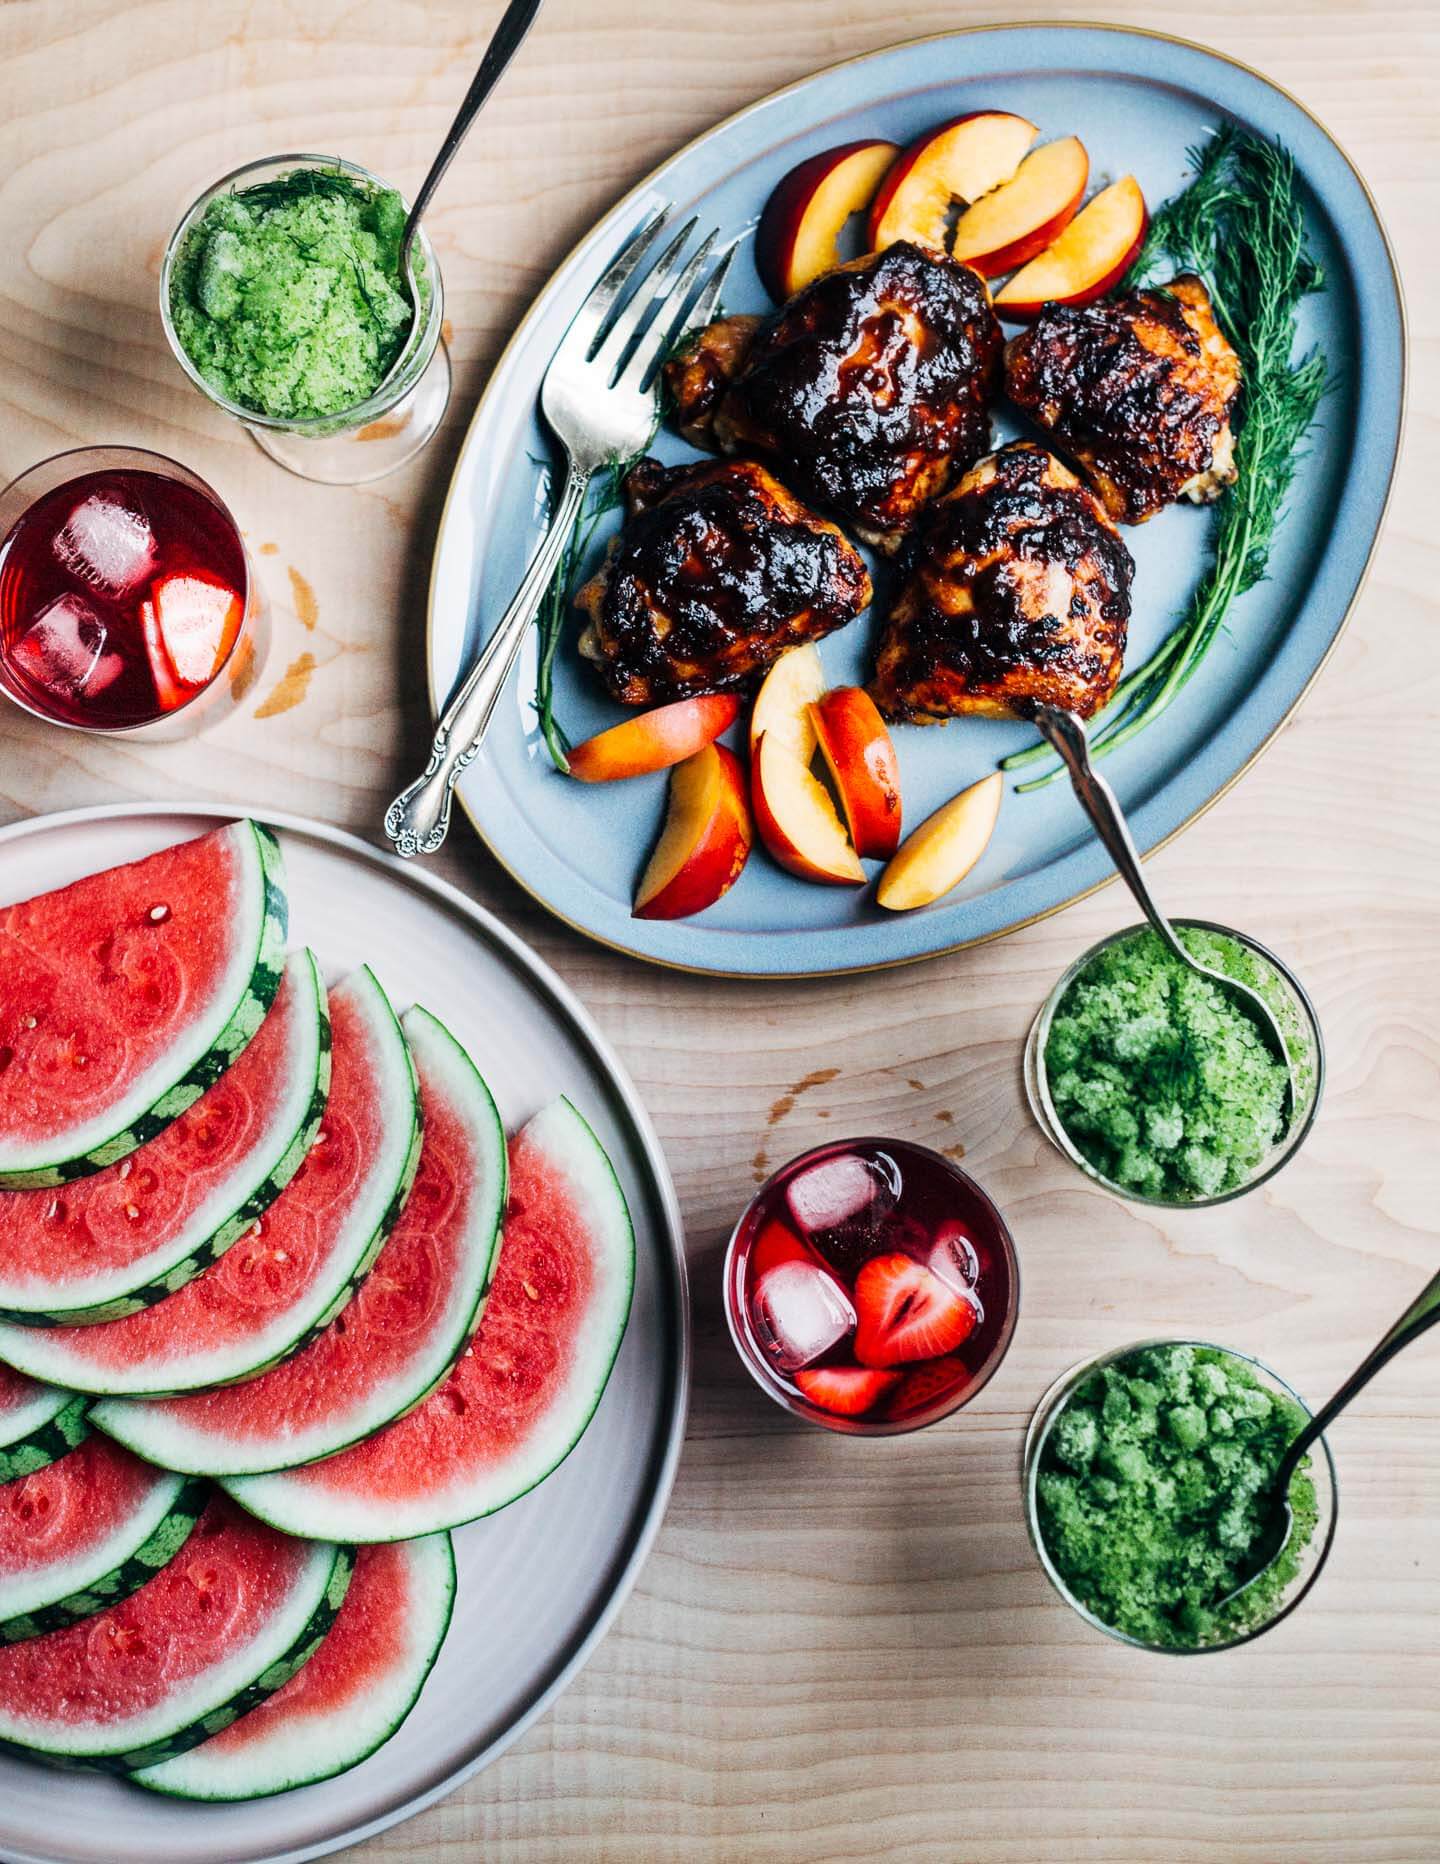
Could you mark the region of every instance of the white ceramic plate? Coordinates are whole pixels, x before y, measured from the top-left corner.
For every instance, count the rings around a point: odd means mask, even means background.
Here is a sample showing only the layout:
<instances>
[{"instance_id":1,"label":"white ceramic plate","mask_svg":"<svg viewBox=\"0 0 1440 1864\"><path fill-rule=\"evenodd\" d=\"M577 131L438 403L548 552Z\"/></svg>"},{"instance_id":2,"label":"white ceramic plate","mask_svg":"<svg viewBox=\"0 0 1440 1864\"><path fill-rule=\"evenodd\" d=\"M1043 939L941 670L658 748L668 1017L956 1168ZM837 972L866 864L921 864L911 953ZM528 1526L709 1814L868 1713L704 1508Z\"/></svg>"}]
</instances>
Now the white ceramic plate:
<instances>
[{"instance_id":1,"label":"white ceramic plate","mask_svg":"<svg viewBox=\"0 0 1440 1864\"><path fill-rule=\"evenodd\" d=\"M0 1855L13 1864L254 1864L314 1858L373 1834L430 1804L496 1756L558 1695L593 1650L632 1586L663 1516L682 1441L688 1381L688 1304L678 1203L652 1126L623 1070L572 993L512 933L455 889L322 824L268 813L286 852L293 944L310 944L331 979L368 961L400 1009L416 994L455 1031L484 1072L510 1130L560 1091L568 1094L596 1128L616 1167L636 1225L637 1271L629 1328L605 1397L580 1445L547 1483L500 1514L455 1532L460 1587L446 1645L411 1718L378 1755L334 1781L237 1807L187 1806L100 1776L58 1773L23 1759L0 1756ZM0 900L18 900L203 831L238 811L204 806L120 805L31 820L0 831Z\"/></svg>"}]
</instances>

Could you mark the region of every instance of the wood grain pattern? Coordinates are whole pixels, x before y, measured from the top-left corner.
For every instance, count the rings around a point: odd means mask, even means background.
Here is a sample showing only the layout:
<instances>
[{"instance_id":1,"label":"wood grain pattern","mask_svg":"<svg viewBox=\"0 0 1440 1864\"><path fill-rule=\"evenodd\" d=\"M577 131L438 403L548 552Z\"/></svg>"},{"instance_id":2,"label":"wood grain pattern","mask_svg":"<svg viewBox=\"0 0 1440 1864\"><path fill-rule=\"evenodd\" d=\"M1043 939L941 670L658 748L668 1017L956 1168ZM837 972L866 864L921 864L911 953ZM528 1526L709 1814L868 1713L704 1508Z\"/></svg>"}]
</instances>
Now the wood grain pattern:
<instances>
[{"instance_id":1,"label":"wood grain pattern","mask_svg":"<svg viewBox=\"0 0 1440 1864\"><path fill-rule=\"evenodd\" d=\"M1399 1360L1336 1432L1343 1520L1328 1572L1304 1612L1252 1650L1184 1664L1146 1658L1091 1636L1051 1596L1025 1541L1016 1485L1022 1423L1053 1374L1085 1353L1149 1333L1185 1328L1256 1349L1312 1393L1333 1385L1435 1266L1440 1135L1440 780L1437 771L1440 412L1434 176L1440 156L1434 0L1221 0L1204 10L1112 0L1109 18L1203 37L1289 86L1333 128L1374 187L1399 251L1414 326L1408 445L1384 545L1354 623L1309 703L1251 776L1154 864L1168 903L1244 926L1291 957L1318 1000L1331 1051L1328 1101L1301 1159L1256 1197L1222 1210L1169 1219L1090 1194L1047 1149L1022 1109L1018 1046L1036 1003L1078 948L1131 916L1112 891L995 946L868 979L781 985L710 982L650 971L571 937L513 889L462 827L442 868L529 936L583 995L627 1060L662 1130L685 1204L696 1299L697 1376L690 1438L670 1516L637 1593L577 1686L504 1760L437 1809L351 1854L366 1863L619 1859L1231 1860L1396 1864L1440 1857L1440 1408L1434 1347ZM11 0L0 17L0 474L80 442L119 438L182 455L241 512L275 606L276 646L242 713L199 742L141 749L0 719L0 810L6 817L105 800L195 795L302 809L369 832L426 738L422 601L439 502L469 409L513 320L582 228L667 150L757 94L843 56L988 16L976 0L915 0L897 17L856 0L691 0L683 7L554 0L443 188L431 222L447 280L458 388L445 433L413 468L375 487L338 491L288 478L190 390L167 354L153 304L163 239L197 185L243 159L287 147L334 148L413 186L444 128L498 7L363 0ZM724 1236L756 1172L844 1128L891 1129L957 1148L1010 1214L1025 1264L1023 1321L1007 1365L968 1415L914 1439L857 1444L794 1428L751 1387L724 1335L716 1276ZM1012 15L1085 17L1086 6L1011 3Z\"/></svg>"}]
</instances>

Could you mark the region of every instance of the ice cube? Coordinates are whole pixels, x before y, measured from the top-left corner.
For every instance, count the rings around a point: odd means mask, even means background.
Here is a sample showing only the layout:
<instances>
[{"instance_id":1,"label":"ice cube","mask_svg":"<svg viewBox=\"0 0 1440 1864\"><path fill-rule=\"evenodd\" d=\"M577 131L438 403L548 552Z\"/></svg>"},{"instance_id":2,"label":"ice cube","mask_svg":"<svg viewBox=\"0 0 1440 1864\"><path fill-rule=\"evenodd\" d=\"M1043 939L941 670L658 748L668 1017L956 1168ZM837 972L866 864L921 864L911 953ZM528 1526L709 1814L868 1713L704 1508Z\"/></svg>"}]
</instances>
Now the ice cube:
<instances>
[{"instance_id":1,"label":"ice cube","mask_svg":"<svg viewBox=\"0 0 1440 1864\"><path fill-rule=\"evenodd\" d=\"M949 1287L973 1300L980 1271L980 1259L974 1243L964 1225L958 1221L950 1220L940 1225L935 1232L930 1248L922 1258L929 1270Z\"/></svg>"},{"instance_id":2,"label":"ice cube","mask_svg":"<svg viewBox=\"0 0 1440 1864\"><path fill-rule=\"evenodd\" d=\"M781 1263L760 1277L751 1299L752 1320L759 1343L781 1371L792 1372L809 1364L843 1340L855 1328L856 1314L843 1285L823 1268L801 1261Z\"/></svg>"},{"instance_id":3,"label":"ice cube","mask_svg":"<svg viewBox=\"0 0 1440 1864\"><path fill-rule=\"evenodd\" d=\"M13 657L30 679L43 688L68 697L87 692L98 676L105 685L124 667L119 655L105 655L107 632L103 621L83 596L67 592L56 598L37 616L12 650ZM101 667L102 655L105 662L117 661L113 671L107 666Z\"/></svg>"},{"instance_id":4,"label":"ice cube","mask_svg":"<svg viewBox=\"0 0 1440 1864\"><path fill-rule=\"evenodd\" d=\"M802 1231L812 1236L849 1227L861 1219L872 1225L892 1208L900 1190L898 1168L886 1155L882 1163L853 1153L829 1157L800 1172L785 1188L791 1216Z\"/></svg>"},{"instance_id":5,"label":"ice cube","mask_svg":"<svg viewBox=\"0 0 1440 1864\"><path fill-rule=\"evenodd\" d=\"M56 537L54 548L59 560L69 572L102 594L118 599L128 594L151 574L158 556L154 538L146 515L109 494L96 491L77 505Z\"/></svg>"}]
</instances>

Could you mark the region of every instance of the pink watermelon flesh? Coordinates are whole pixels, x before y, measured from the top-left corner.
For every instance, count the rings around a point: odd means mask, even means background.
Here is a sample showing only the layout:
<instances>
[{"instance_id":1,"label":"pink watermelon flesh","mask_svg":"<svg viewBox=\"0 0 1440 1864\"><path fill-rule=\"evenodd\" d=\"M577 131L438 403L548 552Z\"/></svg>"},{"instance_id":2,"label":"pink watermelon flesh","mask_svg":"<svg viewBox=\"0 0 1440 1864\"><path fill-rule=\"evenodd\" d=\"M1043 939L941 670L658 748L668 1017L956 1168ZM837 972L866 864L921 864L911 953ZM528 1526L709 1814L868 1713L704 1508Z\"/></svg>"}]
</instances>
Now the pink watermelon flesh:
<instances>
[{"instance_id":1,"label":"pink watermelon flesh","mask_svg":"<svg viewBox=\"0 0 1440 1864\"><path fill-rule=\"evenodd\" d=\"M60 1630L0 1649L0 1715L62 1726L124 1721L156 1708L218 1661L249 1628L267 1620L284 1605L310 1560L310 1544L269 1530L218 1493L207 1505L189 1539L176 1558L124 1602Z\"/></svg>"},{"instance_id":2,"label":"pink watermelon flesh","mask_svg":"<svg viewBox=\"0 0 1440 1864\"><path fill-rule=\"evenodd\" d=\"M510 1187L498 1270L478 1332L446 1381L418 1408L368 1439L321 1463L235 1485L237 1494L267 1513L271 1486L288 1491L282 1517L327 1518L327 1499L361 1498L383 1524L388 1501L397 1509L391 1520L403 1532L405 1506L452 1485L473 1488L532 1443L567 1386L597 1287L591 1222L548 1156L522 1132L510 1146ZM342 1511L347 1539L357 1525Z\"/></svg>"},{"instance_id":3,"label":"pink watermelon flesh","mask_svg":"<svg viewBox=\"0 0 1440 1864\"><path fill-rule=\"evenodd\" d=\"M371 1032L351 999L342 990L330 992L332 1067L330 1092L317 1140L296 1175L260 1219L211 1266L162 1302L113 1322L45 1330L41 1346L47 1350L57 1347L69 1356L68 1373L76 1377L93 1376L96 1389L105 1389L107 1373L155 1365L161 1390L167 1379L184 1382L187 1358L209 1358L224 1343L237 1347L273 1328L288 1307L300 1305L323 1268L352 1207L365 1189L364 1161L379 1147L382 1089L371 1059ZM265 1028L228 1073L239 1071L265 1036ZM77 1186L66 1186L63 1195L72 1198Z\"/></svg>"},{"instance_id":4,"label":"pink watermelon flesh","mask_svg":"<svg viewBox=\"0 0 1440 1864\"><path fill-rule=\"evenodd\" d=\"M0 1129L11 1142L41 1144L114 1105L123 1089L166 1056L177 1026L190 1024L223 983L233 956L231 920L239 884L234 838L223 829L0 911Z\"/></svg>"},{"instance_id":5,"label":"pink watermelon flesh","mask_svg":"<svg viewBox=\"0 0 1440 1864\"><path fill-rule=\"evenodd\" d=\"M365 1429L364 1408L371 1394L392 1384L405 1385L410 1368L431 1351L430 1322L450 1304L462 1279L474 1273L474 1258L466 1237L472 1208L483 1192L474 1172L476 1140L470 1122L419 1056L423 1140L415 1181L399 1218L357 1293L335 1320L298 1353L257 1378L221 1389L146 1403L143 1410L162 1430L168 1418L180 1429L235 1445L281 1445L324 1437L327 1448L348 1442ZM244 1256L235 1271L247 1273ZM180 1300L202 1284L181 1291Z\"/></svg>"},{"instance_id":6,"label":"pink watermelon flesh","mask_svg":"<svg viewBox=\"0 0 1440 1864\"><path fill-rule=\"evenodd\" d=\"M33 1403L39 1388L35 1382L4 1364L0 1362L0 1427L8 1415L17 1412Z\"/></svg>"},{"instance_id":7,"label":"pink watermelon flesh","mask_svg":"<svg viewBox=\"0 0 1440 1864\"><path fill-rule=\"evenodd\" d=\"M161 1477L151 1466L96 1433L44 1469L0 1485L0 1578L9 1578L48 1568L61 1556L78 1557L111 1539L144 1503Z\"/></svg>"},{"instance_id":8,"label":"pink watermelon flesh","mask_svg":"<svg viewBox=\"0 0 1440 1864\"><path fill-rule=\"evenodd\" d=\"M0 1301L9 1290L15 1300L41 1276L47 1289L72 1279L83 1283L101 1269L123 1270L150 1256L161 1256L206 1200L244 1165L246 1156L273 1141L275 1120L287 1102L288 1060L295 1039L298 1000L297 977L288 968L274 1003L254 1038L208 1091L167 1128L123 1160L63 1187L0 1192Z\"/></svg>"}]
</instances>

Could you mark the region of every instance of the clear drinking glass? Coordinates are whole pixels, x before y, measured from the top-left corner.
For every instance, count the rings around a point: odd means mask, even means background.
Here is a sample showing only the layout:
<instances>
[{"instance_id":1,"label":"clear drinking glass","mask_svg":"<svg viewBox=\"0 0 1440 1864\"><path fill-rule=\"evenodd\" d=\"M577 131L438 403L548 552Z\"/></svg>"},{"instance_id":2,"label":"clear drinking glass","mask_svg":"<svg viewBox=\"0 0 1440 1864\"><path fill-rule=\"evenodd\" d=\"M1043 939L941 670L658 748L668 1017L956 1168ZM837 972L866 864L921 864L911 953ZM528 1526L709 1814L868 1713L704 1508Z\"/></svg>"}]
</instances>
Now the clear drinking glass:
<instances>
[{"instance_id":1,"label":"clear drinking glass","mask_svg":"<svg viewBox=\"0 0 1440 1864\"><path fill-rule=\"evenodd\" d=\"M797 1156L770 1176L751 1199L732 1233L724 1262L724 1304L731 1335L740 1357L765 1394L797 1417L846 1435L887 1436L929 1426L968 1404L989 1381L1008 1352L1019 1312L1019 1265L1012 1237L998 1208L976 1181L941 1154L910 1141L868 1137L831 1142ZM875 1257L905 1255L924 1265L942 1235L960 1238L973 1274L968 1285L980 1317L973 1330L952 1349L895 1366L881 1377L892 1389L865 1414L846 1415L808 1398L801 1386L808 1374L824 1369L863 1379L868 1369L856 1364L851 1341L843 1341L792 1376L776 1365L756 1332L754 1298L766 1274L758 1265L778 1237L786 1254L802 1256L840 1282L858 1304L857 1277ZM884 1161L895 1191L893 1205L857 1220L848 1231L802 1237L793 1230L787 1189L806 1173L859 1158Z\"/></svg>"},{"instance_id":2,"label":"clear drinking glass","mask_svg":"<svg viewBox=\"0 0 1440 1864\"><path fill-rule=\"evenodd\" d=\"M1261 943L1236 930L1201 918L1176 918L1173 924L1218 934L1244 947L1273 973L1285 1006L1279 1020L1290 1048L1295 1084L1295 1104L1291 1121L1281 1142L1260 1160L1249 1179L1215 1195L1172 1199L1154 1196L1115 1182L1097 1170L1068 1136L1053 1105L1044 1059L1053 1018L1069 987L1101 951L1145 932L1144 926L1130 926L1099 941L1080 956L1059 979L1033 1021L1024 1050L1024 1082L1029 1106L1039 1127L1052 1144L1089 1179L1124 1199L1165 1208L1208 1208L1247 1193L1276 1174L1297 1151L1311 1129L1320 1104L1325 1076L1324 1046L1318 1016L1306 991L1288 967Z\"/></svg>"},{"instance_id":3,"label":"clear drinking glass","mask_svg":"<svg viewBox=\"0 0 1440 1864\"><path fill-rule=\"evenodd\" d=\"M247 163L209 186L186 212L170 238L160 273L160 310L167 339L180 366L204 397L245 425L263 451L298 476L325 483L356 484L383 477L413 459L438 429L450 397L451 377L448 355L442 336L444 309L442 279L436 256L423 226L416 236L430 290L398 364L380 390L364 402L333 415L295 421L277 420L229 400L202 376L180 343L171 314L171 283L177 257L196 222L216 195L250 187L307 168L340 172L376 190L390 185L360 165L331 156L295 153Z\"/></svg>"},{"instance_id":4,"label":"clear drinking glass","mask_svg":"<svg viewBox=\"0 0 1440 1864\"><path fill-rule=\"evenodd\" d=\"M1309 1473L1315 1489L1318 1517L1315 1531L1302 1557L1299 1572L1280 1598L1272 1615L1230 1640L1189 1647L1148 1644L1114 1628L1093 1613L1071 1593L1047 1552L1039 1519L1037 1481L1049 1434L1072 1393L1095 1371L1148 1349L1182 1345L1205 1348L1244 1362L1269 1388L1293 1400L1308 1419L1312 1412L1297 1392L1268 1366L1251 1355L1207 1341L1148 1339L1088 1358L1060 1376L1044 1394L1031 1417L1024 1444L1022 1467L1023 1506L1031 1542L1047 1577L1063 1600L1091 1627L1131 1647L1176 1656L1207 1654L1247 1644L1289 1616L1306 1597L1323 1569L1334 1538L1338 1515L1338 1483L1331 1450L1323 1436L1309 1453Z\"/></svg>"},{"instance_id":5,"label":"clear drinking glass","mask_svg":"<svg viewBox=\"0 0 1440 1864\"><path fill-rule=\"evenodd\" d=\"M178 738L221 720L233 710L257 679L270 644L270 610L235 518L215 490L182 463L150 450L98 445L60 453L32 466L0 491L0 692L21 709L63 728L161 740ZM241 601L239 625L213 670L194 688L176 683L165 704L153 684L141 617L159 577L184 571L217 574ZM132 493L150 528L154 550L133 586L118 593L66 567L57 542L69 510L98 497L126 508ZM18 647L39 614L73 597L104 629L104 652L125 660L125 667L105 685L95 671L73 689L39 683ZM129 540L123 532L96 540L124 548ZM104 658L97 644L95 669Z\"/></svg>"}]
</instances>

